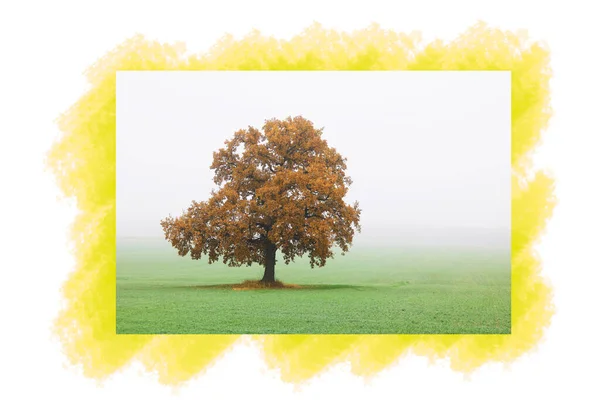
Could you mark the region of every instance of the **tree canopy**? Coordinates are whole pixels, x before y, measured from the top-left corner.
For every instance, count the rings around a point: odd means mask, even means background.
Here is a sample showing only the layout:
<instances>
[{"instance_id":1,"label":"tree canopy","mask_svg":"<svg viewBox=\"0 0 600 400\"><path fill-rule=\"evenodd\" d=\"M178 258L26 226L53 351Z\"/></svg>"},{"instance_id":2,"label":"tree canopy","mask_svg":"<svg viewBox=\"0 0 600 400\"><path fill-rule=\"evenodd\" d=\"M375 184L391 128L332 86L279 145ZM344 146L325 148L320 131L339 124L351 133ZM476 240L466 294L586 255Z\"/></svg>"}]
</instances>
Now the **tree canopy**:
<instances>
[{"instance_id":1,"label":"tree canopy","mask_svg":"<svg viewBox=\"0 0 600 400\"><path fill-rule=\"evenodd\" d=\"M225 141L225 147L213 153L214 182L218 187L213 190L209 199L201 202L194 201L184 214L175 218L170 216L161 221L165 236L181 256L191 255L194 260L206 255L210 264L220 259L231 267L258 263L266 267L263 281L274 281L275 252L280 251L286 264L294 260L297 256L308 255L311 267L325 265L327 259L333 256L333 247L338 246L343 254L349 250L356 230L360 231L360 209L357 201L352 206L343 201L352 182L346 174L346 160L322 138L323 129L316 129L309 120L297 115L283 120L267 119L261 131L251 126L237 131L231 139Z\"/></svg>"}]
</instances>

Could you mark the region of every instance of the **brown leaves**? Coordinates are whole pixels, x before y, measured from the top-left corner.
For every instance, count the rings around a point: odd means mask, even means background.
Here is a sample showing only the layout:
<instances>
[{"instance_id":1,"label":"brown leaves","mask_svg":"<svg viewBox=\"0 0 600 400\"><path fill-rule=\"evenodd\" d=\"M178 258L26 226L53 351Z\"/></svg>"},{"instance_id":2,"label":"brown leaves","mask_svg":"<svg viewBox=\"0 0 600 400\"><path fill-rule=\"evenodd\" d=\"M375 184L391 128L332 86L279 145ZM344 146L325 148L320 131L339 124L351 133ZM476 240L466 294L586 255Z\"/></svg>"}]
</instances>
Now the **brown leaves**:
<instances>
[{"instance_id":1,"label":"brown leaves","mask_svg":"<svg viewBox=\"0 0 600 400\"><path fill-rule=\"evenodd\" d=\"M356 202L352 207L343 201L351 181L345 174L346 160L321 137L323 129L315 129L311 122L299 116L282 120L272 119L265 122L262 132L253 127L235 132L233 138L225 142L225 147L213 153L214 181L219 187L207 202L193 202L188 211L178 218L169 217L161 222L167 240L184 256L190 253L195 260L205 253L213 263L220 257L231 267L256 262L265 264L264 250L269 242L282 252L286 263L293 261L295 257L308 254L312 265L323 266L332 255L332 246L336 245L346 252L352 243L355 229L359 230L360 210Z\"/></svg>"}]
</instances>

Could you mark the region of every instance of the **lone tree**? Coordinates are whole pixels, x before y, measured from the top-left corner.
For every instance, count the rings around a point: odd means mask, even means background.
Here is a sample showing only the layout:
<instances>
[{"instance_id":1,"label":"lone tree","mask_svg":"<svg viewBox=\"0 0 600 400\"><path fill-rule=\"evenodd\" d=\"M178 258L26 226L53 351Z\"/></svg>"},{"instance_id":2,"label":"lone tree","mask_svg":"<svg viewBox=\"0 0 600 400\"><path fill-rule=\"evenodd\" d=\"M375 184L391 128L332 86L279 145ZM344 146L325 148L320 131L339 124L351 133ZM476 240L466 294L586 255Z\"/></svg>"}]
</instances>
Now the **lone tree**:
<instances>
[{"instance_id":1,"label":"lone tree","mask_svg":"<svg viewBox=\"0 0 600 400\"><path fill-rule=\"evenodd\" d=\"M324 266L327 258L333 257L332 246L337 245L345 255L351 245L355 230L360 231L360 210L356 201L352 206L343 201L352 180L345 174L346 160L322 138L322 129L315 129L313 123L300 116L283 120L272 119L265 122L262 132L252 127L237 131L231 140L225 141L225 147L213 153L214 181L218 186L208 201L193 202L186 212L178 218L167 217L161 223L167 240L177 249L180 256L191 255L192 259L200 259L203 254L208 256L209 264L221 259L232 268L259 262L265 269L262 282L271 283L275 281L276 252L280 249L286 264L305 254L309 255L311 268Z\"/></svg>"}]
</instances>

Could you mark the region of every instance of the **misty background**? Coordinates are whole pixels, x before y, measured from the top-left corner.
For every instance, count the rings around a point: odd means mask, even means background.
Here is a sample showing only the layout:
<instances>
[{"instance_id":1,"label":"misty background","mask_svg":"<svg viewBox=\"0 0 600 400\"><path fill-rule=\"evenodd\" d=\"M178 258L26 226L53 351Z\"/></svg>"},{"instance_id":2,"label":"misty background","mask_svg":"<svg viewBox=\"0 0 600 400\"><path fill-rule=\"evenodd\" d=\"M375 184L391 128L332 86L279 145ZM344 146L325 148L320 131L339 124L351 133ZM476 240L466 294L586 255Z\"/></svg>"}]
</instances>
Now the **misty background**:
<instances>
[{"instance_id":1,"label":"misty background","mask_svg":"<svg viewBox=\"0 0 600 400\"><path fill-rule=\"evenodd\" d=\"M370 72L167 72L117 72L117 154L116 169L117 238L163 238L160 219L181 214L192 202L207 200L213 187L212 154L237 130L251 126L261 129L265 119L302 115L324 130L323 137L348 160L347 172L354 182L345 201L351 203L358 199L362 211L362 233L355 235L355 245L415 245L492 247L509 251L511 211L510 72L412 72L402 71Z\"/></svg>"}]
</instances>

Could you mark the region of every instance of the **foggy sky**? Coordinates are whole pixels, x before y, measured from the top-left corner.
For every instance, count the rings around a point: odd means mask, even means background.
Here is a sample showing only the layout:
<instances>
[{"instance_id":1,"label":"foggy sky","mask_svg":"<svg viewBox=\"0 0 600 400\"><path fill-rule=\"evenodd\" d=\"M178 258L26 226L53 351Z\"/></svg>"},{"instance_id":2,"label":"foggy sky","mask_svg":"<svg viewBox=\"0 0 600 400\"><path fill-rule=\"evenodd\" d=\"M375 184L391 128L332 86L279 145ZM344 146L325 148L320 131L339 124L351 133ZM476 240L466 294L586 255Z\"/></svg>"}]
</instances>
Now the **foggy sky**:
<instances>
[{"instance_id":1,"label":"foggy sky","mask_svg":"<svg viewBox=\"0 0 600 400\"><path fill-rule=\"evenodd\" d=\"M356 236L355 243L490 244L510 249L510 72L389 72L117 72L117 237L163 237L159 221L169 215L177 216L194 201L207 200L213 187L212 154L237 130L251 126L262 128L265 119L301 115L314 122L317 128L324 127L324 139L348 159L348 173L354 182L346 199L349 203L358 200L362 211L362 233Z\"/></svg>"}]
</instances>

